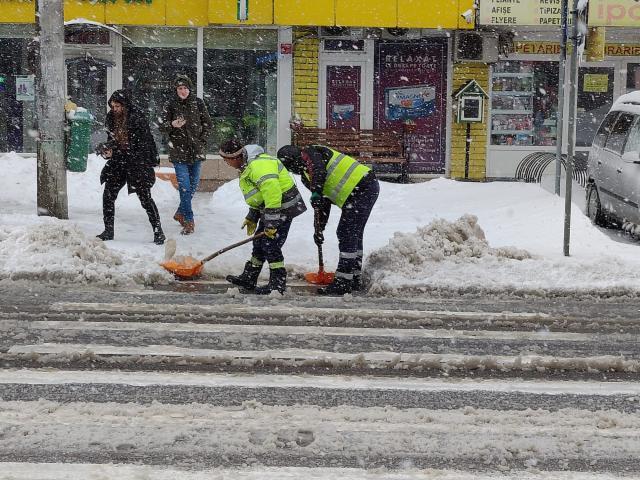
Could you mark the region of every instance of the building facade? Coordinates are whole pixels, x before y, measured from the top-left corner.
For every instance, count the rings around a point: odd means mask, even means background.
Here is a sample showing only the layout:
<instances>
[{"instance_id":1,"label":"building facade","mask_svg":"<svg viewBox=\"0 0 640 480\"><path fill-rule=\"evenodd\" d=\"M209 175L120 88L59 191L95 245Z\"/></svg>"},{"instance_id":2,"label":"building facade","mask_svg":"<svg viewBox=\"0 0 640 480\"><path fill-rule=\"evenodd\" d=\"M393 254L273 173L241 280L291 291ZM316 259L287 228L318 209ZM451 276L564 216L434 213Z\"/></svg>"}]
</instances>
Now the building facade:
<instances>
[{"instance_id":1,"label":"building facade","mask_svg":"<svg viewBox=\"0 0 640 480\"><path fill-rule=\"evenodd\" d=\"M213 158L220 142L233 133L272 152L291 141L291 121L319 128L405 129L410 174L415 178L442 176L471 179L513 178L519 161L533 151L554 151L558 132L556 128L559 34L555 26L478 25L474 0L367 0L326 0L119 0L111 1L65 0L66 96L95 115L93 143L101 141L109 94L119 88L130 88L149 115L161 153L167 150L156 124L163 105L173 93L172 82L178 72L191 76L215 123L208 150ZM33 81L30 56L35 29L35 2L31 0L0 0L0 151L35 152ZM581 64L578 104L578 148L584 152L600 118L617 95L640 87L640 40L637 27L607 29L604 61ZM456 122L455 92L473 79L489 94L482 121L468 126ZM228 173L220 162L210 162L204 177L224 177ZM464 36L476 33L467 44Z\"/></svg>"}]
</instances>

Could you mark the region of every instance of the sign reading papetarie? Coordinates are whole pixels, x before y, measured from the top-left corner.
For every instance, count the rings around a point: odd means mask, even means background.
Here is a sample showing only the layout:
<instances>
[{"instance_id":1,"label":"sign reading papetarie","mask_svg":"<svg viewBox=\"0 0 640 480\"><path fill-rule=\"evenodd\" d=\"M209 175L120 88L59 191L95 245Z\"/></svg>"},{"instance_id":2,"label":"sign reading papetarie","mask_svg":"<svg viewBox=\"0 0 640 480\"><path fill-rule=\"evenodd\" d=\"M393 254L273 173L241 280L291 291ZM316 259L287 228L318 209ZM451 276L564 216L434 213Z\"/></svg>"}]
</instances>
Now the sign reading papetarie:
<instances>
[{"instance_id":1,"label":"sign reading papetarie","mask_svg":"<svg viewBox=\"0 0 640 480\"><path fill-rule=\"evenodd\" d=\"M561 0L482 0L480 4L480 24L487 25L549 26L561 26Z\"/></svg>"}]
</instances>

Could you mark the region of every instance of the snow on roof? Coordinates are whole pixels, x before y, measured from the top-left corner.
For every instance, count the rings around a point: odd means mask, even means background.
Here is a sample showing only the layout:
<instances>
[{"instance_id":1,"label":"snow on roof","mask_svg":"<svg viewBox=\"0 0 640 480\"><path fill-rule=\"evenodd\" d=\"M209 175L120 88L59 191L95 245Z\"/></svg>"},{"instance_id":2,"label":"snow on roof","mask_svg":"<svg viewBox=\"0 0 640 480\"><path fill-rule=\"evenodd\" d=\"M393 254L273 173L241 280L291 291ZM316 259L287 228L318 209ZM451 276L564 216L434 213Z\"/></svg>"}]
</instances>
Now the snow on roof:
<instances>
[{"instance_id":1,"label":"snow on roof","mask_svg":"<svg viewBox=\"0 0 640 480\"><path fill-rule=\"evenodd\" d=\"M634 91L621 96L615 101L611 111L624 111L640 115L640 90Z\"/></svg>"}]
</instances>

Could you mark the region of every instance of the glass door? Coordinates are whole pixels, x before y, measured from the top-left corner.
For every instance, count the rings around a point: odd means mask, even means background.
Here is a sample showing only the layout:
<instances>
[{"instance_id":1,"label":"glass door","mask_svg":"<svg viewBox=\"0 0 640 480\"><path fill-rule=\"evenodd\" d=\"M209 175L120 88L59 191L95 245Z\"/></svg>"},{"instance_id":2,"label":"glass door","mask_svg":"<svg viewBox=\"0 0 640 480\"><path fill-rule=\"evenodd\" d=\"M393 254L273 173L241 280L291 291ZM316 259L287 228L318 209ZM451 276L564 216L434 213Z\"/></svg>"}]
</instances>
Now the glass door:
<instances>
[{"instance_id":1,"label":"glass door","mask_svg":"<svg viewBox=\"0 0 640 480\"><path fill-rule=\"evenodd\" d=\"M92 148L107 138L104 128L107 110L107 73L112 64L96 59L83 57L66 60L67 68L67 97L79 107L83 107L94 116L91 141Z\"/></svg>"},{"instance_id":2,"label":"glass door","mask_svg":"<svg viewBox=\"0 0 640 480\"><path fill-rule=\"evenodd\" d=\"M598 129L604 118L613 104L615 83L614 79L615 71L614 66L587 66L579 68L578 77L576 139L576 147L590 147Z\"/></svg>"},{"instance_id":3,"label":"glass door","mask_svg":"<svg viewBox=\"0 0 640 480\"><path fill-rule=\"evenodd\" d=\"M360 129L361 103L361 82L362 70L360 66L344 65L328 65L326 75L326 128L356 129Z\"/></svg>"}]
</instances>

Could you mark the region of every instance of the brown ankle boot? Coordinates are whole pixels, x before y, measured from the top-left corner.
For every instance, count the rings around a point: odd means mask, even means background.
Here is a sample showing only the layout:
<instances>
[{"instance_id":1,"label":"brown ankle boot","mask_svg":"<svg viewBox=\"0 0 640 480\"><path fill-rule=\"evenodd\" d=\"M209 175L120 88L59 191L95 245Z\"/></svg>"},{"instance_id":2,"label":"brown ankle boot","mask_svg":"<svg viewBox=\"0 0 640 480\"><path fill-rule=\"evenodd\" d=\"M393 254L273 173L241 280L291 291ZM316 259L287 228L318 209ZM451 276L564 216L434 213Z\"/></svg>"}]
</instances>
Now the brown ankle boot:
<instances>
[{"instance_id":1,"label":"brown ankle boot","mask_svg":"<svg viewBox=\"0 0 640 480\"><path fill-rule=\"evenodd\" d=\"M195 228L195 224L193 221L189 222L190 221L185 221L183 224L183 228L181 232L182 235L189 235L193 233L194 233Z\"/></svg>"},{"instance_id":2,"label":"brown ankle boot","mask_svg":"<svg viewBox=\"0 0 640 480\"><path fill-rule=\"evenodd\" d=\"M182 226L184 226L184 215L181 213L177 211L176 211L173 217L173 219L177 222Z\"/></svg>"}]
</instances>

